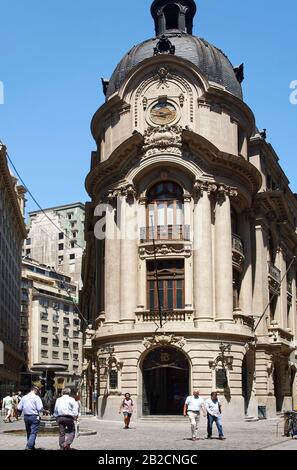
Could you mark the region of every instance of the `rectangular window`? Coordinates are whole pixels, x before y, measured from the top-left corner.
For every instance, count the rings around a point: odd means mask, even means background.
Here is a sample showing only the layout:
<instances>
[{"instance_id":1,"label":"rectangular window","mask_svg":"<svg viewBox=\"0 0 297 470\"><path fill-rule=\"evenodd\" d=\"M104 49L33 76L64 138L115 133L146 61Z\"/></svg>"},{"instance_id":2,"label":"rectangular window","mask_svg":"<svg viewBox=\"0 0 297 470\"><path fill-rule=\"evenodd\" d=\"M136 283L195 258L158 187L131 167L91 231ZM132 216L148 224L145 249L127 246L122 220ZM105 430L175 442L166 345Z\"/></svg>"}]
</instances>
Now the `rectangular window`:
<instances>
[{"instance_id":1,"label":"rectangular window","mask_svg":"<svg viewBox=\"0 0 297 470\"><path fill-rule=\"evenodd\" d=\"M48 358L48 351L46 350L41 350L41 357L44 358Z\"/></svg>"},{"instance_id":2,"label":"rectangular window","mask_svg":"<svg viewBox=\"0 0 297 470\"><path fill-rule=\"evenodd\" d=\"M60 256L58 257L59 265L63 264L64 260L64 256Z\"/></svg>"},{"instance_id":3,"label":"rectangular window","mask_svg":"<svg viewBox=\"0 0 297 470\"><path fill-rule=\"evenodd\" d=\"M157 261L158 281L157 283L156 274L155 263L150 260L147 264L147 294L148 308L152 311L159 311L159 299L160 301L160 307L165 310L184 309L184 260L170 260L166 261Z\"/></svg>"},{"instance_id":4,"label":"rectangular window","mask_svg":"<svg viewBox=\"0 0 297 470\"><path fill-rule=\"evenodd\" d=\"M44 333L48 333L48 326L46 325L41 325L41 331Z\"/></svg>"},{"instance_id":5,"label":"rectangular window","mask_svg":"<svg viewBox=\"0 0 297 470\"><path fill-rule=\"evenodd\" d=\"M42 337L41 340L41 344L44 345L48 345L48 338L46 337Z\"/></svg>"},{"instance_id":6,"label":"rectangular window","mask_svg":"<svg viewBox=\"0 0 297 470\"><path fill-rule=\"evenodd\" d=\"M79 337L80 332L78 331L73 331L73 337L77 338L78 337Z\"/></svg>"},{"instance_id":7,"label":"rectangular window","mask_svg":"<svg viewBox=\"0 0 297 470\"><path fill-rule=\"evenodd\" d=\"M60 243L58 247L59 251L63 251L64 249L64 244L62 243Z\"/></svg>"},{"instance_id":8,"label":"rectangular window","mask_svg":"<svg viewBox=\"0 0 297 470\"><path fill-rule=\"evenodd\" d=\"M64 312L65 312L69 313L70 309L70 306L68 304L64 304L63 307Z\"/></svg>"},{"instance_id":9,"label":"rectangular window","mask_svg":"<svg viewBox=\"0 0 297 470\"><path fill-rule=\"evenodd\" d=\"M73 354L73 359L74 361L78 361L79 359L79 358L78 354Z\"/></svg>"},{"instance_id":10,"label":"rectangular window","mask_svg":"<svg viewBox=\"0 0 297 470\"><path fill-rule=\"evenodd\" d=\"M59 328L57 327L53 327L53 329L52 330L54 335L59 333Z\"/></svg>"},{"instance_id":11,"label":"rectangular window","mask_svg":"<svg viewBox=\"0 0 297 470\"><path fill-rule=\"evenodd\" d=\"M63 348L69 348L69 341L63 341Z\"/></svg>"},{"instance_id":12,"label":"rectangular window","mask_svg":"<svg viewBox=\"0 0 297 470\"><path fill-rule=\"evenodd\" d=\"M26 241L26 245L31 245L31 238L28 238Z\"/></svg>"},{"instance_id":13,"label":"rectangular window","mask_svg":"<svg viewBox=\"0 0 297 470\"><path fill-rule=\"evenodd\" d=\"M41 320L48 320L48 313L44 312L41 312L40 317Z\"/></svg>"},{"instance_id":14,"label":"rectangular window","mask_svg":"<svg viewBox=\"0 0 297 470\"><path fill-rule=\"evenodd\" d=\"M58 338L54 338L52 341L52 346L57 347L59 346L59 339Z\"/></svg>"},{"instance_id":15,"label":"rectangular window","mask_svg":"<svg viewBox=\"0 0 297 470\"><path fill-rule=\"evenodd\" d=\"M59 352L57 351L53 351L52 354L52 358L55 359L59 359Z\"/></svg>"},{"instance_id":16,"label":"rectangular window","mask_svg":"<svg viewBox=\"0 0 297 470\"><path fill-rule=\"evenodd\" d=\"M79 344L75 342L73 344L73 348L74 350L78 350L79 348Z\"/></svg>"},{"instance_id":17,"label":"rectangular window","mask_svg":"<svg viewBox=\"0 0 297 470\"><path fill-rule=\"evenodd\" d=\"M26 252L26 256L30 256L31 254L31 249L27 249Z\"/></svg>"},{"instance_id":18,"label":"rectangular window","mask_svg":"<svg viewBox=\"0 0 297 470\"><path fill-rule=\"evenodd\" d=\"M75 258L75 254L70 254L69 258L71 259L69 260L74 260Z\"/></svg>"},{"instance_id":19,"label":"rectangular window","mask_svg":"<svg viewBox=\"0 0 297 470\"><path fill-rule=\"evenodd\" d=\"M65 317L63 318L63 322L65 326L70 325L70 321L69 318Z\"/></svg>"},{"instance_id":20,"label":"rectangular window","mask_svg":"<svg viewBox=\"0 0 297 470\"><path fill-rule=\"evenodd\" d=\"M74 319L73 322L74 326L80 326L80 320L78 319Z\"/></svg>"},{"instance_id":21,"label":"rectangular window","mask_svg":"<svg viewBox=\"0 0 297 470\"><path fill-rule=\"evenodd\" d=\"M63 240L64 238L64 234L65 233L61 232L59 234L59 240Z\"/></svg>"},{"instance_id":22,"label":"rectangular window","mask_svg":"<svg viewBox=\"0 0 297 470\"><path fill-rule=\"evenodd\" d=\"M69 358L69 353L63 353L63 360L68 360Z\"/></svg>"}]
</instances>

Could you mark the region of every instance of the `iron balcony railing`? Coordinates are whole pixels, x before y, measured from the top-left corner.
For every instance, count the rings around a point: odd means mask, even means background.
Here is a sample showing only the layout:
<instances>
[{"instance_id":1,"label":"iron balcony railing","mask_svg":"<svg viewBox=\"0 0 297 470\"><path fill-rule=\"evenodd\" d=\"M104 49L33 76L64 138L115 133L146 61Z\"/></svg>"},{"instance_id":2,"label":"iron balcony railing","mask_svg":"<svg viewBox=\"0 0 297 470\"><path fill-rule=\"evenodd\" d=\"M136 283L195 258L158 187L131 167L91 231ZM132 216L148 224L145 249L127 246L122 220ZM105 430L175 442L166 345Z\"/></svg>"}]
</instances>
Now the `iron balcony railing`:
<instances>
[{"instance_id":1,"label":"iron balcony railing","mask_svg":"<svg viewBox=\"0 0 297 470\"><path fill-rule=\"evenodd\" d=\"M268 262L268 265L269 275L273 281L274 281L279 284L281 283L281 272L272 262Z\"/></svg>"},{"instance_id":2,"label":"iron balcony railing","mask_svg":"<svg viewBox=\"0 0 297 470\"><path fill-rule=\"evenodd\" d=\"M162 240L167 241L190 241L190 225L166 225L162 226L160 225L153 227L144 227L140 229L140 239L142 243L149 242L154 240L158 241Z\"/></svg>"},{"instance_id":3,"label":"iron balcony railing","mask_svg":"<svg viewBox=\"0 0 297 470\"><path fill-rule=\"evenodd\" d=\"M243 255L244 255L244 247L243 243L241 239L238 235L233 234L232 237L232 248L233 250L238 252Z\"/></svg>"}]
</instances>

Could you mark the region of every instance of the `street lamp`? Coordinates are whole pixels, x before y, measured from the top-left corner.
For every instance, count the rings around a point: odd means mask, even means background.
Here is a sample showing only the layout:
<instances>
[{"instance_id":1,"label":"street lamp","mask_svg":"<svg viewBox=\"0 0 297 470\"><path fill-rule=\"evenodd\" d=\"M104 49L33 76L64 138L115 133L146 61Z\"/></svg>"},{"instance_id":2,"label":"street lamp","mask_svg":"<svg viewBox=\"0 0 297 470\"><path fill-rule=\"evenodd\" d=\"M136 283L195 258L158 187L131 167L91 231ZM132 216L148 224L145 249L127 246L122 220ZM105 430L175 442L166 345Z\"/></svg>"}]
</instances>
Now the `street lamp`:
<instances>
[{"instance_id":1,"label":"street lamp","mask_svg":"<svg viewBox=\"0 0 297 470\"><path fill-rule=\"evenodd\" d=\"M234 357L230 354L231 352L231 343L225 344L221 342L219 347L220 351L220 355L213 361L209 361L209 364L210 368L216 368L220 362L224 371L226 368L231 369L233 365L233 363Z\"/></svg>"}]
</instances>

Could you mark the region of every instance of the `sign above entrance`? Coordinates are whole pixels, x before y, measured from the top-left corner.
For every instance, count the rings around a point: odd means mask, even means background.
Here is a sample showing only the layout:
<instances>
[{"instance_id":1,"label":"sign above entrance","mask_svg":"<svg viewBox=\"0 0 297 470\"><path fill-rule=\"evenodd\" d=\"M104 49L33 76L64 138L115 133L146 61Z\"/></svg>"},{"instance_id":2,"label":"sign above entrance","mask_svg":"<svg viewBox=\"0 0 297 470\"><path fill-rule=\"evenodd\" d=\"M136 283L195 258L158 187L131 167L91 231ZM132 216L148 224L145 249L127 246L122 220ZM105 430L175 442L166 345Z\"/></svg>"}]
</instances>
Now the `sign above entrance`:
<instances>
[{"instance_id":1,"label":"sign above entrance","mask_svg":"<svg viewBox=\"0 0 297 470\"><path fill-rule=\"evenodd\" d=\"M223 389L228 385L228 381L227 374L225 369L220 369L216 371L216 388L219 389Z\"/></svg>"}]
</instances>

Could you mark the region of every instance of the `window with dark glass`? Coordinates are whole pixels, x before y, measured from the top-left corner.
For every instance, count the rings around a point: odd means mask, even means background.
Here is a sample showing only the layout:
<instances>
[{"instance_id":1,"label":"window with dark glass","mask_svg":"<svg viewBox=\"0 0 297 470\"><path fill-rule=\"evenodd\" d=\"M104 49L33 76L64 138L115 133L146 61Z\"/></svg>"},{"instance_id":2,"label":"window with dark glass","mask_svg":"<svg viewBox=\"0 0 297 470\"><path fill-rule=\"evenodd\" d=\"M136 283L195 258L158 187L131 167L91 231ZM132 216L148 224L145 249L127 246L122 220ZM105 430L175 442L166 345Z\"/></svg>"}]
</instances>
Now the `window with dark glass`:
<instances>
[{"instance_id":1,"label":"window with dark glass","mask_svg":"<svg viewBox=\"0 0 297 470\"><path fill-rule=\"evenodd\" d=\"M159 298L161 308L169 310L178 309L184 309L184 260L157 260L157 274L156 271L156 266L154 261L149 261L147 264L147 299L149 311L157 311L159 308Z\"/></svg>"},{"instance_id":2,"label":"window with dark glass","mask_svg":"<svg viewBox=\"0 0 297 470\"><path fill-rule=\"evenodd\" d=\"M183 191L180 186L173 182L161 182L152 187L148 193L147 216L147 226L148 228L147 239L181 239L183 236L184 214L183 199Z\"/></svg>"}]
</instances>

